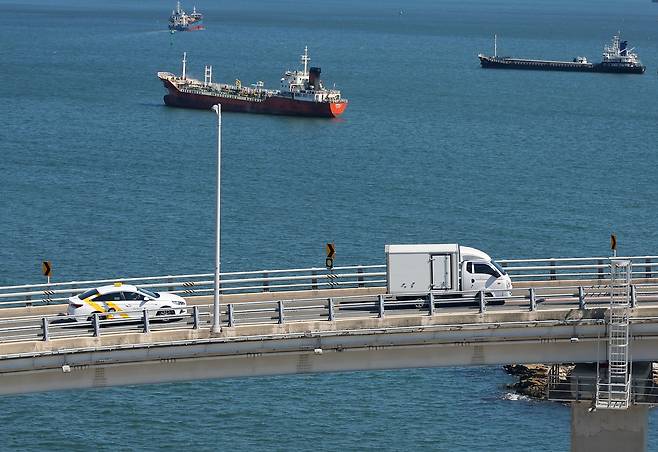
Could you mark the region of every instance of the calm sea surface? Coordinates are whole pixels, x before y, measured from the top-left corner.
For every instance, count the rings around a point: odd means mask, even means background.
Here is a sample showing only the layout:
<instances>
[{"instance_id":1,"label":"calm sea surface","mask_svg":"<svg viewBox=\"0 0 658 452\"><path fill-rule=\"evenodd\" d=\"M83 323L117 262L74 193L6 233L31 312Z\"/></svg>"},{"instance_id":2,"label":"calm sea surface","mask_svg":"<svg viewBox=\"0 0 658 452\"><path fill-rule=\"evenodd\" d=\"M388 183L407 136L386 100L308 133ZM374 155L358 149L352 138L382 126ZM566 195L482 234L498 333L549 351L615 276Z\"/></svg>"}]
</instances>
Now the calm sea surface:
<instances>
[{"instance_id":1,"label":"calm sea surface","mask_svg":"<svg viewBox=\"0 0 658 452\"><path fill-rule=\"evenodd\" d=\"M337 265L383 263L384 243L457 242L481 248L500 258L606 255L609 233L617 232L621 254L658 253L658 107L658 6L646 0L534 0L461 0L195 1L206 17L205 32L168 34L165 26L174 1L0 0L0 102L0 281L1 285L40 282L40 260L53 261L55 280L209 272L213 269L215 117L211 112L166 108L156 71L180 72L181 53L187 51L191 76L203 77L203 65L213 64L215 80L276 85L283 70L297 68L299 55L308 44L313 65L321 66L325 85L338 87L351 104L339 120L228 114L223 115L223 271L323 265L323 243L336 242ZM414 370L228 380L0 397L0 449L347 450L555 451L569 448L569 410L562 405L507 399L509 378L498 367ZM620 29L648 67L644 76L481 70L475 55L492 51L492 34L499 34L499 54L530 57L599 59L602 47ZM658 416L651 415L651 448L658 451Z\"/></svg>"}]
</instances>

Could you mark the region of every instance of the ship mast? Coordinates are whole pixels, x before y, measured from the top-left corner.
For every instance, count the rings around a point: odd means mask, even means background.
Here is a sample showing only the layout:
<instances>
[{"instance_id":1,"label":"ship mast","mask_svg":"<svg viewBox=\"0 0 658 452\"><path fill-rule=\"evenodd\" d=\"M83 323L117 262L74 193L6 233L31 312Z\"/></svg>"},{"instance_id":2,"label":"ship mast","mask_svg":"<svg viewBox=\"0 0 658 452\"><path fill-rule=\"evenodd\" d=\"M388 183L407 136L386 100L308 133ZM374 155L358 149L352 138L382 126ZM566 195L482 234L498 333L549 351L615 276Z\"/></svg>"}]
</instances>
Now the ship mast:
<instances>
[{"instance_id":1,"label":"ship mast","mask_svg":"<svg viewBox=\"0 0 658 452\"><path fill-rule=\"evenodd\" d=\"M305 54L301 55L301 60L304 66L304 75L307 75L308 73L308 63L310 60L310 58L308 56L308 50L306 45L305 48L304 53Z\"/></svg>"},{"instance_id":2,"label":"ship mast","mask_svg":"<svg viewBox=\"0 0 658 452\"><path fill-rule=\"evenodd\" d=\"M187 64L186 56L186 52L184 52L182 63L182 79L186 80L186 62Z\"/></svg>"},{"instance_id":3,"label":"ship mast","mask_svg":"<svg viewBox=\"0 0 658 452\"><path fill-rule=\"evenodd\" d=\"M494 34L494 57L497 57L497 34Z\"/></svg>"}]
</instances>

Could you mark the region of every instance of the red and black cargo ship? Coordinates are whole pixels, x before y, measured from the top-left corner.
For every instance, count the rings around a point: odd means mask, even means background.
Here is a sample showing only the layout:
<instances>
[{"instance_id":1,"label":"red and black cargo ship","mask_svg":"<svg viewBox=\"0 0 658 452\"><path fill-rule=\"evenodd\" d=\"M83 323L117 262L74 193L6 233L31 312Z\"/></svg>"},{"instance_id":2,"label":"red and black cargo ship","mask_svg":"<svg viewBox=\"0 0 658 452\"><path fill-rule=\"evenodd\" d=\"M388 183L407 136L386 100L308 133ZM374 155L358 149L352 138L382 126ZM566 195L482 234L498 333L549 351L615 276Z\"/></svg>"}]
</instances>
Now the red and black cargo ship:
<instances>
[{"instance_id":1,"label":"red and black cargo ship","mask_svg":"<svg viewBox=\"0 0 658 452\"><path fill-rule=\"evenodd\" d=\"M339 117L345 110L349 101L342 98L339 90L325 88L320 79L321 68L317 67L308 68L309 57L307 47L301 57L303 70L286 71L281 80L281 90L266 89L260 81L251 86L243 86L239 79L234 84L212 83L212 66L205 66L204 81L188 78L186 72L186 54L184 54L182 73L180 77L168 72L158 72L158 76L169 93L163 97L166 105L176 107L200 109L211 109L213 105L221 104L222 111L321 117Z\"/></svg>"}]
</instances>

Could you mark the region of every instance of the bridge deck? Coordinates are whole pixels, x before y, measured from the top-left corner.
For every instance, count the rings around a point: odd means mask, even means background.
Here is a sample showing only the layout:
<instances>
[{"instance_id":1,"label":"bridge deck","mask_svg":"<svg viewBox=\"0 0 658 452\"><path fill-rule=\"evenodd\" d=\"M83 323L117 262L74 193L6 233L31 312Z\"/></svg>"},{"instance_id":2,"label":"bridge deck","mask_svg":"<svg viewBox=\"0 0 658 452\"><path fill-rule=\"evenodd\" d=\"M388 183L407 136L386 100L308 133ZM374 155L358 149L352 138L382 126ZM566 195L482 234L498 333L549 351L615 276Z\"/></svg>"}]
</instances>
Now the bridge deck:
<instances>
[{"instance_id":1,"label":"bridge deck","mask_svg":"<svg viewBox=\"0 0 658 452\"><path fill-rule=\"evenodd\" d=\"M586 362L605 359L605 348L600 347L598 339L605 336L604 309L553 309L533 312L506 311L429 315L389 315L383 318L291 322L279 325L248 325L223 328L222 334L214 335L207 329L173 329L147 333L129 333L0 344L0 393L6 393L227 377L414 367L452 366L540 362ZM658 306L634 308L632 317L633 357L637 360L658 360Z\"/></svg>"}]
</instances>

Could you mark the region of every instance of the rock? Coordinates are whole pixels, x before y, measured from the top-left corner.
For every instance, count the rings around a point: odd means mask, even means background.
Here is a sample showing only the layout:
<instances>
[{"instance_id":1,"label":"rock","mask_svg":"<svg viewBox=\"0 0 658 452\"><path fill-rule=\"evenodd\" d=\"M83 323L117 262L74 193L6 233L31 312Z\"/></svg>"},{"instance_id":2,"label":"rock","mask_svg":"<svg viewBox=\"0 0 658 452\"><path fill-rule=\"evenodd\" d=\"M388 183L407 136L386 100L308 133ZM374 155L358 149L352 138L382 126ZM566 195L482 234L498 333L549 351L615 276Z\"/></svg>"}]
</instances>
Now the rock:
<instances>
[{"instance_id":1,"label":"rock","mask_svg":"<svg viewBox=\"0 0 658 452\"><path fill-rule=\"evenodd\" d=\"M546 393L547 377L550 366L539 364L531 365L510 365L504 366L505 371L510 374L518 377L518 382L508 385L509 388L520 394L539 399L546 399Z\"/></svg>"},{"instance_id":2,"label":"rock","mask_svg":"<svg viewBox=\"0 0 658 452\"><path fill-rule=\"evenodd\" d=\"M517 365L504 365L504 369L507 373L518 377L518 382L508 385L508 388L513 390L517 393L533 398L543 400L547 399L547 394L548 374L551 366L542 364ZM561 365L559 369L561 379L567 377L573 368L573 365Z\"/></svg>"},{"instance_id":3,"label":"rock","mask_svg":"<svg viewBox=\"0 0 658 452\"><path fill-rule=\"evenodd\" d=\"M535 399L546 400L547 396L548 375L552 366L541 364L520 365L515 364L502 366L508 374L518 377L518 381L506 386L515 392ZM559 383L569 385L568 380L575 366L572 364L563 364L558 366L559 378ZM650 377L657 386L658 384L658 363L651 363L650 371L651 371Z\"/></svg>"}]
</instances>

